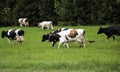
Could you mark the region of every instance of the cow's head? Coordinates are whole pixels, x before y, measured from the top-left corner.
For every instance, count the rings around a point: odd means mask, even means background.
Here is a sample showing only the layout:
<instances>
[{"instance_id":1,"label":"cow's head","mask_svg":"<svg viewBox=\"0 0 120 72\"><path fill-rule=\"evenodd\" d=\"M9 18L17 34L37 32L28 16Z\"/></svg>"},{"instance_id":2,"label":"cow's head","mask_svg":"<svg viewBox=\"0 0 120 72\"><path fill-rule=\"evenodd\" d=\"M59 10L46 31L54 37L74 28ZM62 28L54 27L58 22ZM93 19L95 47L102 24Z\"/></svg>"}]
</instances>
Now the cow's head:
<instances>
[{"instance_id":1,"label":"cow's head","mask_svg":"<svg viewBox=\"0 0 120 72\"><path fill-rule=\"evenodd\" d=\"M61 36L57 34L50 34L49 41L52 42L52 41L55 42L59 41L59 39Z\"/></svg>"},{"instance_id":2,"label":"cow's head","mask_svg":"<svg viewBox=\"0 0 120 72\"><path fill-rule=\"evenodd\" d=\"M2 31L1 36L3 38L8 34L4 31Z\"/></svg>"},{"instance_id":3,"label":"cow's head","mask_svg":"<svg viewBox=\"0 0 120 72\"><path fill-rule=\"evenodd\" d=\"M16 36L16 41L20 43L24 42L24 37L22 36Z\"/></svg>"},{"instance_id":4,"label":"cow's head","mask_svg":"<svg viewBox=\"0 0 120 72\"><path fill-rule=\"evenodd\" d=\"M28 18L24 18L26 23L27 21L28 23Z\"/></svg>"},{"instance_id":5,"label":"cow's head","mask_svg":"<svg viewBox=\"0 0 120 72\"><path fill-rule=\"evenodd\" d=\"M104 32L103 28L101 27L100 27L97 33L98 34L100 34Z\"/></svg>"},{"instance_id":6,"label":"cow's head","mask_svg":"<svg viewBox=\"0 0 120 72\"><path fill-rule=\"evenodd\" d=\"M42 25L42 23L40 21L38 24L38 27L41 27Z\"/></svg>"},{"instance_id":7,"label":"cow's head","mask_svg":"<svg viewBox=\"0 0 120 72\"><path fill-rule=\"evenodd\" d=\"M24 36L24 32L25 33L23 30L19 30L18 33L19 36Z\"/></svg>"},{"instance_id":8,"label":"cow's head","mask_svg":"<svg viewBox=\"0 0 120 72\"><path fill-rule=\"evenodd\" d=\"M46 34L44 34L42 37L42 42L43 42L49 39L49 34L44 35Z\"/></svg>"}]
</instances>

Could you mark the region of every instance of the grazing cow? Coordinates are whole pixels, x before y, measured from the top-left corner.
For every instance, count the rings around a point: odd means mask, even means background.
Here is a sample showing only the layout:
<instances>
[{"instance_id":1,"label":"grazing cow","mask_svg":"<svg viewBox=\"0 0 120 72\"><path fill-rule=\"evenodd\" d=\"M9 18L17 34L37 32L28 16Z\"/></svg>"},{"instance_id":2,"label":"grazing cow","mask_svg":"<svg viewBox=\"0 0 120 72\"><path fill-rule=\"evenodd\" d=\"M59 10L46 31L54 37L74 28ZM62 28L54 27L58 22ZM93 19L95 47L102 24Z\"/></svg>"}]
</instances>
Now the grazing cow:
<instances>
[{"instance_id":1,"label":"grazing cow","mask_svg":"<svg viewBox=\"0 0 120 72\"><path fill-rule=\"evenodd\" d=\"M104 28L100 27L97 33L97 34L101 34L104 33L107 37L107 39L111 38L112 36L114 41L115 39L115 35L118 36L120 36L120 26L110 26L106 28Z\"/></svg>"},{"instance_id":2,"label":"grazing cow","mask_svg":"<svg viewBox=\"0 0 120 72\"><path fill-rule=\"evenodd\" d=\"M49 40L50 35L53 34L58 33L65 30L68 30L68 28L61 28L55 31L53 31L48 34L44 34L42 37L42 42L47 41L45 40ZM54 48L54 44L58 41L52 41L52 45Z\"/></svg>"},{"instance_id":3,"label":"grazing cow","mask_svg":"<svg viewBox=\"0 0 120 72\"><path fill-rule=\"evenodd\" d=\"M19 23L22 28L24 24L25 27L29 26L28 18L19 18L18 23L19 21Z\"/></svg>"},{"instance_id":4,"label":"grazing cow","mask_svg":"<svg viewBox=\"0 0 120 72\"><path fill-rule=\"evenodd\" d=\"M20 29L14 30L15 29L11 29L7 31L2 31L1 37L3 38L6 37L8 38L9 44L14 44L13 40L16 40L21 43L24 41L23 35L24 37L24 31Z\"/></svg>"},{"instance_id":5,"label":"grazing cow","mask_svg":"<svg viewBox=\"0 0 120 72\"><path fill-rule=\"evenodd\" d=\"M47 29L45 28L49 29L53 29L51 30L55 29L53 27L53 22L51 21L42 21L44 22L39 22L38 25L38 27L42 27L42 29Z\"/></svg>"},{"instance_id":6,"label":"grazing cow","mask_svg":"<svg viewBox=\"0 0 120 72\"><path fill-rule=\"evenodd\" d=\"M84 37L85 31L84 29L67 29L69 30L62 31L58 33L52 34L49 36L49 40L50 42L53 41L59 41L58 48L59 49L61 44L64 43L68 49L69 47L68 42L78 41L80 43L84 44L84 48L85 46L85 41Z\"/></svg>"}]
</instances>

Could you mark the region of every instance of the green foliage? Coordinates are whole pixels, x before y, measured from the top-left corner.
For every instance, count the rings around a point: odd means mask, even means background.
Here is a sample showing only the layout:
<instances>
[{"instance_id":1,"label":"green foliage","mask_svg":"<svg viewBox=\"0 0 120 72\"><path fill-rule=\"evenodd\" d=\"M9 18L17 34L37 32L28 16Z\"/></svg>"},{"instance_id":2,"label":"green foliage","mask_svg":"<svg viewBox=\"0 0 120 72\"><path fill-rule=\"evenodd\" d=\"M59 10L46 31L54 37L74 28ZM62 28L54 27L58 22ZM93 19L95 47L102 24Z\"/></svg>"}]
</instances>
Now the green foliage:
<instances>
[{"instance_id":1,"label":"green foliage","mask_svg":"<svg viewBox=\"0 0 120 72\"><path fill-rule=\"evenodd\" d=\"M80 24L83 25L93 25L110 24L120 24L120 9L119 11L120 5L120 1L118 0L34 0L36 1L32 0L1 0L0 3L0 26L17 26L18 24L18 19L21 17L25 17L29 18L30 26L35 26L37 22L43 21L46 20L50 20L54 22L54 25L57 25L58 20L59 22L67 22L67 24L74 26L76 26Z\"/></svg>"}]
</instances>

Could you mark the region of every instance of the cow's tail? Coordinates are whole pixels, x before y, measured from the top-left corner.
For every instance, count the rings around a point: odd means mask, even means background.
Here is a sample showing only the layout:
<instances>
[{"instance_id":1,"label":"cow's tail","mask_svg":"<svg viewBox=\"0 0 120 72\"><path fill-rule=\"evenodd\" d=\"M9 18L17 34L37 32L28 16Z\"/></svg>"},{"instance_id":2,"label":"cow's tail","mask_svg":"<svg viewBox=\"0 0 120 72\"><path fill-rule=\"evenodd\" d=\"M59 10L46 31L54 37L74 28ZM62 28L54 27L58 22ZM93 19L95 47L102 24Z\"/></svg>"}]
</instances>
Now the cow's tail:
<instances>
[{"instance_id":1,"label":"cow's tail","mask_svg":"<svg viewBox=\"0 0 120 72\"><path fill-rule=\"evenodd\" d=\"M84 29L83 36L84 36L86 41L88 41L88 39L86 31Z\"/></svg>"},{"instance_id":2,"label":"cow's tail","mask_svg":"<svg viewBox=\"0 0 120 72\"><path fill-rule=\"evenodd\" d=\"M83 32L83 35L85 42L88 40L85 29Z\"/></svg>"},{"instance_id":3,"label":"cow's tail","mask_svg":"<svg viewBox=\"0 0 120 72\"><path fill-rule=\"evenodd\" d=\"M84 29L83 36L85 37L85 41L90 43L94 43L95 41L93 40L89 40L87 36L86 31Z\"/></svg>"}]
</instances>

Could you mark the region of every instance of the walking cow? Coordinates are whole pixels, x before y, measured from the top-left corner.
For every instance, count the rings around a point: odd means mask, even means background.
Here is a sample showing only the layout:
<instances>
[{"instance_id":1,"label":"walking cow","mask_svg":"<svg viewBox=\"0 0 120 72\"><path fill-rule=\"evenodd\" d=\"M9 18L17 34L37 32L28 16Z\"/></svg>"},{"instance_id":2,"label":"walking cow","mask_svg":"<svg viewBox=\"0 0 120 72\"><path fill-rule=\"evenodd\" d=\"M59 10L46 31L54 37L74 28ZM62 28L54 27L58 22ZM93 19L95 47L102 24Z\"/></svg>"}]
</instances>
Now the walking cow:
<instances>
[{"instance_id":1,"label":"walking cow","mask_svg":"<svg viewBox=\"0 0 120 72\"><path fill-rule=\"evenodd\" d=\"M84 40L85 30L83 29L67 29L69 30L62 31L58 33L52 34L50 34L49 39L50 42L59 41L58 48L59 49L61 44L64 43L68 49L69 47L68 42L72 42L76 41L83 44L85 48L85 38Z\"/></svg>"},{"instance_id":2,"label":"walking cow","mask_svg":"<svg viewBox=\"0 0 120 72\"><path fill-rule=\"evenodd\" d=\"M54 29L53 24L53 22L51 21L43 21L38 23L38 27L42 27L42 29L48 28L46 29L52 29L53 30Z\"/></svg>"},{"instance_id":3,"label":"walking cow","mask_svg":"<svg viewBox=\"0 0 120 72\"><path fill-rule=\"evenodd\" d=\"M115 35L118 36L120 36L120 26L110 26L106 28L104 28L100 27L97 33L97 34L101 34L104 33L107 37L107 39L111 38L112 36L114 41L115 39Z\"/></svg>"}]
</instances>

